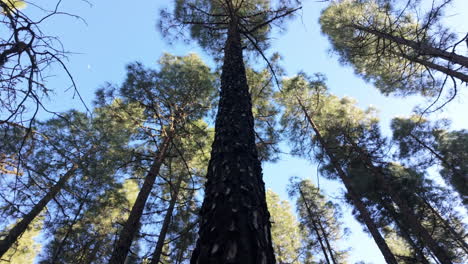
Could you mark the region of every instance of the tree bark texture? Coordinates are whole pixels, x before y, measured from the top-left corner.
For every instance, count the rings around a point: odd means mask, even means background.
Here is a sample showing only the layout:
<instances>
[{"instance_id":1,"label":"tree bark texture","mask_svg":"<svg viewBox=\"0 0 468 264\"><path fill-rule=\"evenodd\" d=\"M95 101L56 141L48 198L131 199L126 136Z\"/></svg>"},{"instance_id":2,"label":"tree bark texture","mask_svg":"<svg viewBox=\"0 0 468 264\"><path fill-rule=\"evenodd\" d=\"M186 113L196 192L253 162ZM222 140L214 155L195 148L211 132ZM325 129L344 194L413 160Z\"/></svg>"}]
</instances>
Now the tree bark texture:
<instances>
[{"instance_id":1,"label":"tree bark texture","mask_svg":"<svg viewBox=\"0 0 468 264\"><path fill-rule=\"evenodd\" d=\"M109 262L111 264L123 264L129 252L133 240L139 228L141 216L156 179L169 148L173 135L171 131L168 135L165 136L158 149L158 152L148 173L141 189L133 206L129 216L123 227Z\"/></svg>"},{"instance_id":2,"label":"tree bark texture","mask_svg":"<svg viewBox=\"0 0 468 264\"><path fill-rule=\"evenodd\" d=\"M29 213L24 216L22 220L17 223L8 233L8 234L4 239L0 241L0 259L9 249L19 238L26 230L31 222L43 211L46 206L57 194L65 185L68 180L74 175L76 170L79 167L75 164L72 168L67 171L59 180L39 202L31 209Z\"/></svg>"},{"instance_id":3,"label":"tree bark texture","mask_svg":"<svg viewBox=\"0 0 468 264\"><path fill-rule=\"evenodd\" d=\"M215 138L212 146L211 157L208 168L204 200L200 213L200 220L199 237L191 259L191 264L235 264L271 264L275 263L270 230L271 224L269 220L270 216L267 207L261 167L255 143L251 98L248 87L238 26L234 18L230 25L224 51L224 63L222 69L220 99L215 128Z\"/></svg>"}]
</instances>

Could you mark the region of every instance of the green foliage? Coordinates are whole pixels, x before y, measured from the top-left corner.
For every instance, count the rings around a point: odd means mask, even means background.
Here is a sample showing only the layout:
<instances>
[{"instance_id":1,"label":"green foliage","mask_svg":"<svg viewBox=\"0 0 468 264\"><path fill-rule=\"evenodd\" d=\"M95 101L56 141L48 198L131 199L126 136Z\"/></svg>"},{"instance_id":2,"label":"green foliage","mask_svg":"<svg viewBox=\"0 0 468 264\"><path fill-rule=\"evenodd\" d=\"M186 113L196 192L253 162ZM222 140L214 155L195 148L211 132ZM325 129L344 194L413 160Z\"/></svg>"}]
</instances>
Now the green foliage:
<instances>
[{"instance_id":1,"label":"green foliage","mask_svg":"<svg viewBox=\"0 0 468 264\"><path fill-rule=\"evenodd\" d=\"M177 0L172 12L165 10L161 11L161 15L160 28L166 36L172 30L177 30L177 34L180 34L180 29L186 26L188 30L184 33L197 41L202 48L212 53L215 57L219 58L219 53L224 46L227 38L227 31L232 24L236 24L242 35L243 46L248 50L254 50L258 49L263 52L268 46L268 34L271 29L270 23L274 20L276 25L280 25L283 20L290 17L299 4L297 0L284 0L276 1L254 0L249 1L231 0L227 1L211 0Z\"/></svg>"},{"instance_id":2,"label":"green foliage","mask_svg":"<svg viewBox=\"0 0 468 264\"><path fill-rule=\"evenodd\" d=\"M310 254L307 254L306 249L303 244L304 240L303 234L299 228L299 224L291 211L291 205L286 201L281 200L279 196L271 190L267 190L266 197L269 212L270 212L272 224L271 233L273 246L278 263L288 263L295 264L304 263L299 261L305 257L301 255L306 255L305 259L310 258Z\"/></svg>"},{"instance_id":3,"label":"green foliage","mask_svg":"<svg viewBox=\"0 0 468 264\"><path fill-rule=\"evenodd\" d=\"M443 82L424 65L414 62L413 58L425 61L431 61L431 57L420 55L421 52L408 46L397 43L393 38L400 38L418 43L433 44L435 37L434 27L436 14L431 18L435 20L422 25L416 20L415 16L406 12L397 10L387 1L364 1L345 0L332 2L323 12L320 18L322 32L327 35L333 46L333 50L339 54L341 62L352 65L356 73L373 84L385 95L394 94L404 95L418 93L428 96L436 95ZM445 32L441 34L447 42L454 37ZM386 34L390 37L383 38L379 33ZM440 42L434 44L439 47L445 44Z\"/></svg>"},{"instance_id":4,"label":"green foliage","mask_svg":"<svg viewBox=\"0 0 468 264\"><path fill-rule=\"evenodd\" d=\"M246 75L249 87L249 91L252 97L252 110L255 121L255 127L257 150L258 150L261 161L276 161L279 150L277 145L278 145L280 138L280 133L277 128L277 119L279 112L279 108L273 101L274 92L273 89L273 78L267 69L257 71L247 66Z\"/></svg>"},{"instance_id":5,"label":"green foliage","mask_svg":"<svg viewBox=\"0 0 468 264\"><path fill-rule=\"evenodd\" d=\"M42 216L36 218L13 246L14 247L10 248L0 260L0 263L3 264L10 263L33 264L35 258L41 250L41 244L37 242L38 237L42 229L44 217ZM2 238L2 234L0 232L0 238Z\"/></svg>"},{"instance_id":6,"label":"green foliage","mask_svg":"<svg viewBox=\"0 0 468 264\"><path fill-rule=\"evenodd\" d=\"M398 117L392 120L393 139L399 146L399 153L400 158L408 159L419 166L425 167L429 167L437 163L441 165L440 174L448 184L452 185L460 195L465 205L468 203L468 180L466 175L468 175L468 169L467 165L468 159L466 149L468 149L468 133L466 130L454 131L448 131L448 120L443 120L432 122L419 116L414 115L408 118Z\"/></svg>"},{"instance_id":7,"label":"green foliage","mask_svg":"<svg viewBox=\"0 0 468 264\"><path fill-rule=\"evenodd\" d=\"M342 223L338 221L341 217L341 215L338 204L328 201L318 188L309 180L300 180L297 178L291 178L288 188L289 196L296 199L296 205L297 211L300 221L300 227L303 233L307 235L308 245L314 256L323 255L319 263L324 263L325 259L324 254L326 254L331 262L330 250L332 252L334 260L338 263L346 263L347 253L343 250L339 250L337 244L343 237Z\"/></svg>"}]
</instances>

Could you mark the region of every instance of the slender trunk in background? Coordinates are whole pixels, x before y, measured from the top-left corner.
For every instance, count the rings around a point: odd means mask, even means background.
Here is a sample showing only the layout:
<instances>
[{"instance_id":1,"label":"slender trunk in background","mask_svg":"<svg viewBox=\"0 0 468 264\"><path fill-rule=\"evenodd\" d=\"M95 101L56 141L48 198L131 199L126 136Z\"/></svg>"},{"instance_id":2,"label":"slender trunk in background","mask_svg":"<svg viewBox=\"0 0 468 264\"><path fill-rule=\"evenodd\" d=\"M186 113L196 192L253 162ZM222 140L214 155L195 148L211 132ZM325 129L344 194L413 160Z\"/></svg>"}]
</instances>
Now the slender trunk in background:
<instances>
[{"instance_id":1,"label":"slender trunk in background","mask_svg":"<svg viewBox=\"0 0 468 264\"><path fill-rule=\"evenodd\" d=\"M162 253L166 235L170 225L172 218L173 213L180 189L182 181L183 176L182 174L178 176L177 181L174 187L170 186L171 194L171 198L170 203L165 215L158 239L155 249L153 253L151 264L157 264L160 262L160 258Z\"/></svg>"},{"instance_id":2,"label":"slender trunk in background","mask_svg":"<svg viewBox=\"0 0 468 264\"><path fill-rule=\"evenodd\" d=\"M306 207L307 213L308 215L314 230L316 234L324 256L327 264L330 264L330 261L328 256L327 251L323 243L322 237L319 231L319 229L315 220L317 218L313 217L313 214L306 200L302 191L301 187L299 187L299 192L303 202ZM336 264L335 261L334 264Z\"/></svg>"},{"instance_id":3,"label":"slender trunk in background","mask_svg":"<svg viewBox=\"0 0 468 264\"><path fill-rule=\"evenodd\" d=\"M75 163L72 168L67 171L59 180L39 202L33 207L29 213L24 216L22 220L17 223L8 233L3 240L0 241L0 259L17 240L26 230L31 222L44 210L46 206L58 193L64 187L66 183L75 173L78 167Z\"/></svg>"},{"instance_id":4,"label":"slender trunk in background","mask_svg":"<svg viewBox=\"0 0 468 264\"><path fill-rule=\"evenodd\" d=\"M380 233L375 223L371 217L369 212L364 204L361 200L361 196L357 193L352 185L351 180L347 176L339 164L337 160L327 147L323 138L318 128L315 123L309 115L304 105L297 96L297 101L306 117L309 123L314 131L316 136L318 140L343 183L347 191L347 193L366 225L373 238L380 250L386 262L390 264L398 264L394 255L391 251L386 242Z\"/></svg>"},{"instance_id":5,"label":"slender trunk in background","mask_svg":"<svg viewBox=\"0 0 468 264\"><path fill-rule=\"evenodd\" d=\"M222 263L243 264L275 264L275 258L272 245L270 229L271 225L266 202L265 191L261 167L255 143L254 128L251 99L248 88L242 50L241 39L236 19L232 17L224 50L224 63L222 69L220 98L215 128L215 138L212 146L211 157L208 167L204 201L200 213L200 222L199 237L191 258L191 264L218 264Z\"/></svg>"},{"instance_id":6,"label":"slender trunk in background","mask_svg":"<svg viewBox=\"0 0 468 264\"><path fill-rule=\"evenodd\" d=\"M166 157L173 135L172 131L166 135L158 148L158 151L147 175L140 191L132 208L128 218L123 227L109 262L111 264L123 264L127 256L134 238L139 229L140 221L146 203L161 167L163 162Z\"/></svg>"},{"instance_id":7,"label":"slender trunk in background","mask_svg":"<svg viewBox=\"0 0 468 264\"><path fill-rule=\"evenodd\" d=\"M328 236L320 220L319 219L318 224L319 228L321 231L323 235L328 250L333 263L336 264L338 264L338 262L337 262L334 254L330 243L328 237Z\"/></svg>"},{"instance_id":8,"label":"slender trunk in background","mask_svg":"<svg viewBox=\"0 0 468 264\"><path fill-rule=\"evenodd\" d=\"M382 190L388 194L399 208L404 221L413 231L415 235L419 237L424 244L430 249L442 264L452 264L452 261L445 249L441 246L439 244L423 226L408 204L406 200L401 198L401 197L391 186L385 178L385 174L381 167L377 167L373 165L372 161L363 149L362 149L351 139L347 137L347 141L352 145L354 150L359 153L359 155L363 162L369 170L376 178L378 183L382 188Z\"/></svg>"},{"instance_id":9,"label":"slender trunk in background","mask_svg":"<svg viewBox=\"0 0 468 264\"><path fill-rule=\"evenodd\" d=\"M66 232L63 238L60 242L57 249L55 250L51 263L53 264L57 263L57 259L60 255L64 244L73 230L74 225L78 222L78 218L80 215L86 200L89 194L89 189L85 196L82 200L73 219L68 227Z\"/></svg>"}]
</instances>

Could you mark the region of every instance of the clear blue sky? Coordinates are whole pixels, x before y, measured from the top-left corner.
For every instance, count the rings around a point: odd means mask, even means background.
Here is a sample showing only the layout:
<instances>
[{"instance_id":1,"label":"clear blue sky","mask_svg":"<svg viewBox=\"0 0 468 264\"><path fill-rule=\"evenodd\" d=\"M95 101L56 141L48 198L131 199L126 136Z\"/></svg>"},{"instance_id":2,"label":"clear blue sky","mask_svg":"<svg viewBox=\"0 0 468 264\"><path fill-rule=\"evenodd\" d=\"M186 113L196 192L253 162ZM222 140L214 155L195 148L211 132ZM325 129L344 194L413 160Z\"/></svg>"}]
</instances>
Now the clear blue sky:
<instances>
[{"instance_id":1,"label":"clear blue sky","mask_svg":"<svg viewBox=\"0 0 468 264\"><path fill-rule=\"evenodd\" d=\"M156 25L160 7L170 6L171 1L140 0L136 1L110 0L91 0L92 7L84 1L64 0L61 10L81 16L88 23L67 16L55 17L48 22L43 29L47 34L59 36L66 50L71 51L67 64L86 103L91 106L95 90L106 82L120 84L125 75L125 64L138 60L149 66L156 66L156 62L164 51L181 56L193 51L201 55L208 62L212 61L208 55L198 48L195 42L168 44L157 30ZM342 66L338 62L338 57L328 53L329 45L327 40L320 32L318 17L320 12L327 4L320 1L305 1L301 17L289 22L286 32L280 35L273 35L272 46L269 52L279 52L283 57L282 64L290 76L302 70L308 73L323 72L327 77L329 86L332 92L340 96L348 95L357 99L362 108L372 104L379 109L384 131L388 131L389 120L395 115L409 115L414 107L420 103L426 103L421 98L413 97L404 98L384 97L375 89L354 75L351 68ZM280 194L283 199L287 199L285 189L289 176L298 176L311 179L317 183L316 165L283 154L277 164L264 164L264 177L267 187ZM345 223L353 232L343 244L344 247L352 247L350 263L359 260L376 263L385 263L378 249L346 210ZM57 66L50 70L49 88L55 91L47 104L52 110L63 111L73 108L84 110L77 98L71 99L72 95L71 91L66 91L70 84L62 71ZM457 100L448 106L444 112L436 117L448 116L452 118L454 129L468 128L468 120L465 116L468 112L466 87L459 87L460 93ZM466 20L468 13L468 0L456 0L456 6L448 11L450 27L456 31L463 33L468 31ZM320 179L320 186L330 198L340 197L341 187L339 183ZM50 5L51 0L39 0L37 5ZM282 149L287 151L287 146Z\"/></svg>"}]
</instances>

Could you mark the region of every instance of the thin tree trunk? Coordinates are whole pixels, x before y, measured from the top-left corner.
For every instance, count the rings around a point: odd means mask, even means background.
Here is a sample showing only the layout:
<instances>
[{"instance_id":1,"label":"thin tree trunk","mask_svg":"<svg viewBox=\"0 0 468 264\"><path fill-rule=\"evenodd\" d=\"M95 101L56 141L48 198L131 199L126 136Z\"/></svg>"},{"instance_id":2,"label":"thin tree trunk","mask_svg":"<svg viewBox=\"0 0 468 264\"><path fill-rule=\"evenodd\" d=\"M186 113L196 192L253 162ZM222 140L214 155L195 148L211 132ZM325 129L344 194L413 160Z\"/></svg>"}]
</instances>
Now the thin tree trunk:
<instances>
[{"instance_id":1,"label":"thin tree trunk","mask_svg":"<svg viewBox=\"0 0 468 264\"><path fill-rule=\"evenodd\" d=\"M468 68L468 57L463 56L452 52L448 52L431 46L430 45L412 40L410 40L373 29L353 24L352 27L358 30L361 30L379 37L386 39L395 43L407 46L412 48L417 51L421 55L426 55L441 58Z\"/></svg>"},{"instance_id":2,"label":"thin tree trunk","mask_svg":"<svg viewBox=\"0 0 468 264\"><path fill-rule=\"evenodd\" d=\"M371 217L366 207L362 201L358 193L355 191L350 179L347 176L332 153L328 149L322 136L318 128L313 121L309 115L306 108L298 97L296 97L298 102L302 109L309 123L314 131L317 138L324 150L329 159L346 188L349 196L363 219L366 225L374 240L379 248L387 263L392 264L398 264L394 255L391 251L386 242L380 233L377 227Z\"/></svg>"},{"instance_id":3,"label":"thin tree trunk","mask_svg":"<svg viewBox=\"0 0 468 264\"><path fill-rule=\"evenodd\" d=\"M182 174L178 176L177 181L174 188L170 187L171 193L171 198L170 203L165 215L158 239L155 249L153 253L151 264L158 264L162 253L166 235L170 224L172 220L172 217L175 205L177 201L182 181L183 176Z\"/></svg>"},{"instance_id":4,"label":"thin tree trunk","mask_svg":"<svg viewBox=\"0 0 468 264\"><path fill-rule=\"evenodd\" d=\"M17 223L8 233L4 239L0 241L0 259L8 250L26 230L31 222L43 211L46 206L57 194L65 185L68 180L73 176L78 167L75 163L72 168L68 170L40 201L33 207L29 213L24 216L22 220Z\"/></svg>"},{"instance_id":5,"label":"thin tree trunk","mask_svg":"<svg viewBox=\"0 0 468 264\"><path fill-rule=\"evenodd\" d=\"M215 128L215 138L212 146L211 157L208 168L204 200L200 213L200 222L199 237L191 258L191 263L215 264L224 263L251 264L257 263L268 264L275 263L270 231L271 225L266 203L264 183L262 177L261 167L255 143L254 123L251 100L247 83L239 28L234 16L229 27L224 53L224 63L222 69L220 98Z\"/></svg>"},{"instance_id":6,"label":"thin tree trunk","mask_svg":"<svg viewBox=\"0 0 468 264\"><path fill-rule=\"evenodd\" d=\"M331 258L334 264L338 264L338 262L336 260L335 256L333 252L333 250L329 241L328 236L320 220L318 221L318 225L322 233L329 252Z\"/></svg>"},{"instance_id":7,"label":"thin tree trunk","mask_svg":"<svg viewBox=\"0 0 468 264\"><path fill-rule=\"evenodd\" d=\"M398 195L390 185L384 176L384 173L380 167L375 167L369 157L359 146L357 146L353 140L348 138L349 143L353 146L354 150L358 152L360 157L367 166L370 171L376 178L379 184L386 193L389 194L392 199L400 209L403 217L406 221L405 221L411 228L415 233L434 254L439 260L443 264L452 264L451 260L445 249L440 246L432 237L426 229L422 226L417 217L410 208L407 202Z\"/></svg>"},{"instance_id":8,"label":"thin tree trunk","mask_svg":"<svg viewBox=\"0 0 468 264\"><path fill-rule=\"evenodd\" d=\"M58 248L56 249L51 262L53 264L57 262L57 259L60 255L64 244L73 230L74 225L78 222L78 217L80 216L81 212L86 200L89 193L89 190L80 204L76 214L69 226L63 238L60 242Z\"/></svg>"},{"instance_id":9,"label":"thin tree trunk","mask_svg":"<svg viewBox=\"0 0 468 264\"><path fill-rule=\"evenodd\" d=\"M301 188L299 186L299 192L304 203L305 204L308 215L311 222L314 230L316 234L323 253L326 261L329 264L330 264L330 261L328 256L327 251L323 243L321 233L320 235L319 229L315 220L316 220L313 216L313 215L309 206L305 198ZM333 263L336 264L336 263L333 259Z\"/></svg>"},{"instance_id":10,"label":"thin tree trunk","mask_svg":"<svg viewBox=\"0 0 468 264\"><path fill-rule=\"evenodd\" d=\"M129 251L133 240L138 230L138 226L140 225L140 220L147 200L151 192L153 186L162 164L167 154L173 135L172 131L166 135L158 148L158 153L157 153L140 191L134 204L127 220L124 225L119 237L115 248L109 261L109 264L122 264L124 263Z\"/></svg>"}]
</instances>

